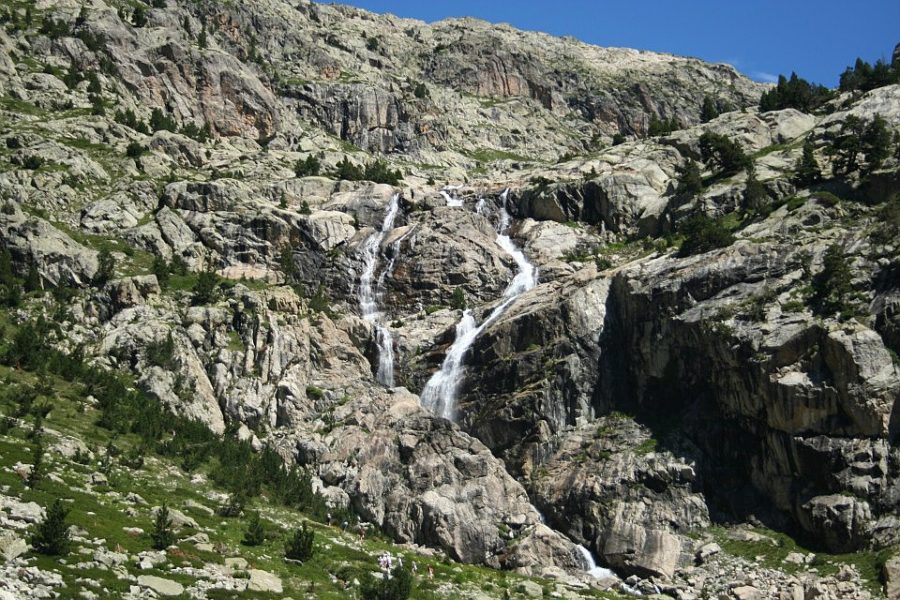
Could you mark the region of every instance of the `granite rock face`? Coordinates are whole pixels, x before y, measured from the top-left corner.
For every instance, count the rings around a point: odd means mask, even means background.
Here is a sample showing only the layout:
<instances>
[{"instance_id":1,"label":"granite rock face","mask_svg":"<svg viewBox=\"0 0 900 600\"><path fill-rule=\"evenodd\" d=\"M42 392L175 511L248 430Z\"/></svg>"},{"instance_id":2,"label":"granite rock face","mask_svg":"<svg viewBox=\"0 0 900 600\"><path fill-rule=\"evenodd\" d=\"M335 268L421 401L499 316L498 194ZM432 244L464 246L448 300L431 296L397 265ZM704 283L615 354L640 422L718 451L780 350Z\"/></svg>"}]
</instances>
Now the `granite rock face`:
<instances>
[{"instance_id":1,"label":"granite rock face","mask_svg":"<svg viewBox=\"0 0 900 600\"><path fill-rule=\"evenodd\" d=\"M3 286L21 281L25 297L5 296L12 325L43 315L60 322L60 349L84 352L96 365L123 371L170 410L308 469L327 505L351 510L398 542L431 546L454 560L585 582L583 547L638 592L682 597L868 597L858 573L792 575L813 559L796 551L783 566L763 565L722 548L769 543L759 524L799 534L824 554L888 548L899 542L900 465L899 276L895 210L900 182L896 150L870 171L841 172L829 145L850 119L883 117L892 135L900 129L900 85L835 98L820 114L755 109L762 87L726 66L654 53L602 48L463 18L428 24L333 5L275 0L217 5L169 1L137 28L110 4L50 1L40 11L70 24L67 34L0 32L0 83L7 164L0 174ZM728 136L752 158L758 187L753 202L747 172L725 176L702 164L705 189L691 196L678 191L679 170L700 157L699 138L706 131ZM462 357L454 423L423 409L419 395L452 347L463 315L483 325ZM679 249L687 219L702 214L730 231L734 242L690 257ZM829 309L819 289L836 246L846 263L843 307ZM403 172L399 185L338 179L377 160ZM796 180L795 165L809 141L824 177L811 187ZM0 516L19 530L40 517L38 505L9 504ZM536 269L535 286L504 297L524 259ZM675 119L681 128L665 136L647 136L651 118ZM698 125L706 96L719 104L721 116ZM249 586L278 593L282 582L251 575ZM378 378L383 356L392 356L393 386ZM142 584L166 595L174 582L145 580ZM83 453L76 443L55 446L61 457ZM887 561L884 580L895 589L895 561ZM22 551L20 539L4 538L9 555ZM41 69L10 56L41 57Z\"/></svg>"}]
</instances>

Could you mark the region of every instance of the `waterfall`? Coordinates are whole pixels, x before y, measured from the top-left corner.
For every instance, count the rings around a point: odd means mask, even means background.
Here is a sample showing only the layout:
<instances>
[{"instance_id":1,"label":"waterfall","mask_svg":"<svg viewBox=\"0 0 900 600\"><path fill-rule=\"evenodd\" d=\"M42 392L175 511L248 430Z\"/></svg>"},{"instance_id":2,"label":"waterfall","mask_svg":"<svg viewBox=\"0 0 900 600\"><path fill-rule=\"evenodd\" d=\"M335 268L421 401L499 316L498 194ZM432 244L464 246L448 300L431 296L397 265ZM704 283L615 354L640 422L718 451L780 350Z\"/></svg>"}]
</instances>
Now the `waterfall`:
<instances>
[{"instance_id":1,"label":"waterfall","mask_svg":"<svg viewBox=\"0 0 900 600\"><path fill-rule=\"evenodd\" d=\"M592 555L588 549L581 545L577 545L576 548L582 558L585 565L585 570L588 574L597 579L604 579L615 578L616 576L614 572L605 568L597 566L595 561Z\"/></svg>"},{"instance_id":2,"label":"waterfall","mask_svg":"<svg viewBox=\"0 0 900 600\"><path fill-rule=\"evenodd\" d=\"M446 201L448 207L461 207L464 205L463 201L455 196L455 192L452 197L449 192L459 189L459 186L447 186L439 192Z\"/></svg>"},{"instance_id":3,"label":"waterfall","mask_svg":"<svg viewBox=\"0 0 900 600\"><path fill-rule=\"evenodd\" d=\"M537 282L537 269L527 259L522 251L518 249L506 233L511 221L506 205L508 189L500 195L501 204L496 243L513 258L519 270L502 295L504 299L481 324L476 326L475 320L470 311L465 309L462 318L456 327L456 336L440 368L427 382L421 394L422 404L437 415L451 420L455 419L456 396L464 374L464 357L480 333L490 324L502 315L507 308L518 296L534 287Z\"/></svg>"},{"instance_id":4,"label":"waterfall","mask_svg":"<svg viewBox=\"0 0 900 600\"><path fill-rule=\"evenodd\" d=\"M377 281L377 286L372 286L378 263L381 245L385 237L393 228L395 219L399 210L399 194L393 194L380 230L373 233L363 243L361 253L364 260L364 269L360 279L359 298L361 313L364 319L374 325L376 330L376 342L378 349L378 368L375 376L379 382L389 387L394 386L394 365L393 336L390 330L381 323L383 314L378 311L379 300L382 299L384 282L396 259L396 247L389 266Z\"/></svg>"}]
</instances>

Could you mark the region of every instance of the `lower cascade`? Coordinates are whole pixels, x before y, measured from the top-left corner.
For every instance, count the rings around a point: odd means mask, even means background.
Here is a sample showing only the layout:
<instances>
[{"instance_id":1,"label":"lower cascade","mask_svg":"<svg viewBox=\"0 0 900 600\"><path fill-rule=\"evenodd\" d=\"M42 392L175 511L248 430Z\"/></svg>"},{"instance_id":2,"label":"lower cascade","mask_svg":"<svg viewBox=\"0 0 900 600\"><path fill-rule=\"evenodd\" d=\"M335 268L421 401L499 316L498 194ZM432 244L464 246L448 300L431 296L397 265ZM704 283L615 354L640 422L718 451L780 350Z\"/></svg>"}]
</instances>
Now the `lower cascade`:
<instances>
[{"instance_id":1,"label":"lower cascade","mask_svg":"<svg viewBox=\"0 0 900 600\"><path fill-rule=\"evenodd\" d=\"M506 233L511 223L511 217L506 208L508 189L500 195L501 202L496 242L515 261L518 271L504 292L502 301L481 324L477 325L469 309L465 310L461 319L457 325L455 339L447 353L439 371L435 372L426 384L421 394L422 404L437 415L451 420L455 420L456 397L464 372L464 357L480 333L491 323L501 316L512 302L523 293L533 288L537 282L537 269L514 243ZM483 212L485 206L479 201L479 213Z\"/></svg>"},{"instance_id":2,"label":"lower cascade","mask_svg":"<svg viewBox=\"0 0 900 600\"><path fill-rule=\"evenodd\" d=\"M379 301L383 295L384 282L392 267L397 254L373 287L373 282L379 259L381 245L385 237L393 228L396 217L399 211L399 194L394 194L391 199L380 230L369 236L363 244L361 253L364 259L364 269L360 279L359 298L361 313L364 319L374 325L376 330L376 342L378 349L378 368L376 374L377 381L389 387L394 386L394 365L393 336L390 330L382 324L382 314L378 309Z\"/></svg>"},{"instance_id":3,"label":"lower cascade","mask_svg":"<svg viewBox=\"0 0 900 600\"><path fill-rule=\"evenodd\" d=\"M583 560L585 565L585 570L588 574L597 579L602 579L615 578L616 576L613 571L597 565L590 551L582 545L576 545L576 549L579 553Z\"/></svg>"}]
</instances>

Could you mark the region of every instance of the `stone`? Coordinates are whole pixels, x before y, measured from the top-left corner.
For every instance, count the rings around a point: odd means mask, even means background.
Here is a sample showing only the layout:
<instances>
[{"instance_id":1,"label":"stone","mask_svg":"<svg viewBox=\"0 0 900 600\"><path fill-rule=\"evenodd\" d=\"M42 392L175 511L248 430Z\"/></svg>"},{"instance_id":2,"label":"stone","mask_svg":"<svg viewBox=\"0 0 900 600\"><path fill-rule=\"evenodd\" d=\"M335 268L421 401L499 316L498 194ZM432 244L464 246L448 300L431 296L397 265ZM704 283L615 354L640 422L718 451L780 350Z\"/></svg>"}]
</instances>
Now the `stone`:
<instances>
[{"instance_id":1,"label":"stone","mask_svg":"<svg viewBox=\"0 0 900 600\"><path fill-rule=\"evenodd\" d=\"M696 551L696 558L699 563L704 563L711 557L721 552L721 547L716 542L712 542L703 545Z\"/></svg>"},{"instance_id":2,"label":"stone","mask_svg":"<svg viewBox=\"0 0 900 600\"><path fill-rule=\"evenodd\" d=\"M174 529L190 528L191 529L199 529L198 523L192 518L186 515L182 512L174 508L168 507L169 519L171 524ZM151 514L154 518L161 507L153 507Z\"/></svg>"},{"instance_id":3,"label":"stone","mask_svg":"<svg viewBox=\"0 0 900 600\"><path fill-rule=\"evenodd\" d=\"M0 558L7 562L13 560L28 551L29 546L23 539L18 537L13 531L0 531Z\"/></svg>"},{"instance_id":4,"label":"stone","mask_svg":"<svg viewBox=\"0 0 900 600\"><path fill-rule=\"evenodd\" d=\"M282 583L280 578L275 575L268 572L256 569L249 569L249 579L248 590L253 591L275 593L282 593Z\"/></svg>"},{"instance_id":5,"label":"stone","mask_svg":"<svg viewBox=\"0 0 900 600\"><path fill-rule=\"evenodd\" d=\"M2 502L2 508L8 512L10 519L27 523L37 523L43 520L45 512L43 508L35 502L21 502L11 498L0 498Z\"/></svg>"},{"instance_id":6,"label":"stone","mask_svg":"<svg viewBox=\"0 0 900 600\"><path fill-rule=\"evenodd\" d=\"M525 580L516 585L515 591L527 597L536 598L541 598L544 594L543 588L533 581Z\"/></svg>"},{"instance_id":7,"label":"stone","mask_svg":"<svg viewBox=\"0 0 900 600\"><path fill-rule=\"evenodd\" d=\"M885 562L882 571L882 575L885 585L885 594L889 600L895 600L900 599L900 555L894 555Z\"/></svg>"},{"instance_id":8,"label":"stone","mask_svg":"<svg viewBox=\"0 0 900 600\"><path fill-rule=\"evenodd\" d=\"M752 586L739 586L731 590L731 596L737 600L764 600L765 596L760 590Z\"/></svg>"},{"instance_id":9,"label":"stone","mask_svg":"<svg viewBox=\"0 0 900 600\"><path fill-rule=\"evenodd\" d=\"M166 597L178 596L185 592L183 585L175 581L162 578L157 576L149 575L140 575L137 579L138 585L151 589L158 595Z\"/></svg>"},{"instance_id":10,"label":"stone","mask_svg":"<svg viewBox=\"0 0 900 600\"><path fill-rule=\"evenodd\" d=\"M241 557L230 557L224 559L224 565L228 568L235 570L246 570L249 564L247 560Z\"/></svg>"},{"instance_id":11,"label":"stone","mask_svg":"<svg viewBox=\"0 0 900 600\"><path fill-rule=\"evenodd\" d=\"M95 472L90 475L89 481L92 486L108 486L108 479L103 473Z\"/></svg>"}]
</instances>

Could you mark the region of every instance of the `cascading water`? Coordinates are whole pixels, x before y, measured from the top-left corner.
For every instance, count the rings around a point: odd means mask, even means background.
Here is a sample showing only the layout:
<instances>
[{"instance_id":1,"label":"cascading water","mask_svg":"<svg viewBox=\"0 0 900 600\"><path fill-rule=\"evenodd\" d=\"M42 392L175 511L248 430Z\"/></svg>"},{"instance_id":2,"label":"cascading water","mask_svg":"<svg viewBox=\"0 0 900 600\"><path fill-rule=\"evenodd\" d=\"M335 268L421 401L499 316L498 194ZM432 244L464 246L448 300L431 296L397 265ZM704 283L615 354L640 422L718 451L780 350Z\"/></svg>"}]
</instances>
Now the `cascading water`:
<instances>
[{"instance_id":1,"label":"cascading water","mask_svg":"<svg viewBox=\"0 0 900 600\"><path fill-rule=\"evenodd\" d=\"M589 550L581 545L577 545L576 548L583 560L585 566L585 570L588 574L597 579L604 579L615 578L616 576L614 572L608 569L598 566Z\"/></svg>"},{"instance_id":2,"label":"cascading water","mask_svg":"<svg viewBox=\"0 0 900 600\"><path fill-rule=\"evenodd\" d=\"M364 319L375 326L378 351L378 368L375 376L379 382L389 387L394 386L394 364L393 337L391 331L381 323L382 315L378 308L379 301L383 295L383 287L388 271L392 269L397 253L395 249L390 265L378 280L376 286L372 286L379 258L381 245L385 237L393 228L394 221L399 211L399 194L394 194L391 200L380 230L369 236L363 244L361 252L364 260L364 269L360 279L359 298L361 313Z\"/></svg>"},{"instance_id":3,"label":"cascading water","mask_svg":"<svg viewBox=\"0 0 900 600\"><path fill-rule=\"evenodd\" d=\"M459 186L448 186L439 191L440 195L446 200L447 206L454 207L462 207L465 203L460 199L451 194L450 192L455 192L455 190L459 189Z\"/></svg>"},{"instance_id":4,"label":"cascading water","mask_svg":"<svg viewBox=\"0 0 900 600\"><path fill-rule=\"evenodd\" d=\"M481 324L477 326L474 318L469 310L465 310L461 319L456 328L456 336L443 362L440 370L433 374L425 386L421 394L422 404L433 411L436 415L453 420L455 416L456 395L464 373L463 359L478 336L487 326L501 316L506 309L518 296L534 287L537 282L537 269L527 259L522 251L518 249L506 233L511 221L506 205L508 189L500 195L501 204L496 243L512 257L519 271L503 293L504 299Z\"/></svg>"}]
</instances>

